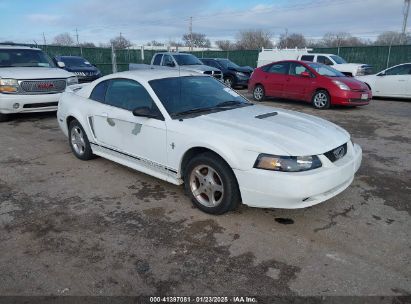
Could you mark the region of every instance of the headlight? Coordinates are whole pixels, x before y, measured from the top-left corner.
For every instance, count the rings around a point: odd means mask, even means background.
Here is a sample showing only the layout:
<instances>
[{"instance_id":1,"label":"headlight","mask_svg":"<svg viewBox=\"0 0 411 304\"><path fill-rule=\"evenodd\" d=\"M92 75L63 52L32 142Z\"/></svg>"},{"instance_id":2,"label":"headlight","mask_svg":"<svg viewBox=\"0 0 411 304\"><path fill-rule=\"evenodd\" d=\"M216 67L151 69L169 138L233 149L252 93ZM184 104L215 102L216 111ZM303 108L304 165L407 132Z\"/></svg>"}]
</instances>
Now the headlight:
<instances>
[{"instance_id":1,"label":"headlight","mask_svg":"<svg viewBox=\"0 0 411 304\"><path fill-rule=\"evenodd\" d=\"M15 79L10 79L2 78L4 79L0 79L0 93L14 93L18 92L19 88L19 85L17 80Z\"/></svg>"},{"instance_id":2,"label":"headlight","mask_svg":"<svg viewBox=\"0 0 411 304\"><path fill-rule=\"evenodd\" d=\"M337 80L333 80L333 83L337 85L341 90L345 90L349 91L350 89L347 85L342 82Z\"/></svg>"},{"instance_id":3,"label":"headlight","mask_svg":"<svg viewBox=\"0 0 411 304\"><path fill-rule=\"evenodd\" d=\"M236 75L240 77L247 77L247 75L241 72L235 72Z\"/></svg>"},{"instance_id":4,"label":"headlight","mask_svg":"<svg viewBox=\"0 0 411 304\"><path fill-rule=\"evenodd\" d=\"M289 172L297 172L310 170L318 168L322 166L320 159L316 155L310 156L279 156L264 154L260 154L257 159L255 163L254 168L276 171Z\"/></svg>"},{"instance_id":5,"label":"headlight","mask_svg":"<svg viewBox=\"0 0 411 304\"><path fill-rule=\"evenodd\" d=\"M67 86L75 84L78 84L78 78L75 76L67 78Z\"/></svg>"}]
</instances>

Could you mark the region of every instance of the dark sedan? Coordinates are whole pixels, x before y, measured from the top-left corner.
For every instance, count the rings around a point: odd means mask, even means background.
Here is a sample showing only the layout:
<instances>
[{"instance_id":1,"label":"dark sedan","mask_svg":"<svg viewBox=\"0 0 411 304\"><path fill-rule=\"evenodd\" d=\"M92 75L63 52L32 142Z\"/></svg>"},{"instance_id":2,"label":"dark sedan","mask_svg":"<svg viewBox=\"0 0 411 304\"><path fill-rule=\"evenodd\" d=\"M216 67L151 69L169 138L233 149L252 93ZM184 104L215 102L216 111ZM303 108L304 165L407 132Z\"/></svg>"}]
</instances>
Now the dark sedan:
<instances>
[{"instance_id":1,"label":"dark sedan","mask_svg":"<svg viewBox=\"0 0 411 304\"><path fill-rule=\"evenodd\" d=\"M101 77L102 75L99 69L84 58L79 56L55 56L54 60L57 66L75 74L77 76L79 83L84 83L93 81Z\"/></svg>"},{"instance_id":2,"label":"dark sedan","mask_svg":"<svg viewBox=\"0 0 411 304\"><path fill-rule=\"evenodd\" d=\"M220 58L202 58L201 61L206 65L218 68L223 72L224 81L227 86L232 87L238 87L236 86L246 87L248 86L248 82L252 72L253 72L253 68L246 66L242 67L236 64L228 59Z\"/></svg>"}]
</instances>

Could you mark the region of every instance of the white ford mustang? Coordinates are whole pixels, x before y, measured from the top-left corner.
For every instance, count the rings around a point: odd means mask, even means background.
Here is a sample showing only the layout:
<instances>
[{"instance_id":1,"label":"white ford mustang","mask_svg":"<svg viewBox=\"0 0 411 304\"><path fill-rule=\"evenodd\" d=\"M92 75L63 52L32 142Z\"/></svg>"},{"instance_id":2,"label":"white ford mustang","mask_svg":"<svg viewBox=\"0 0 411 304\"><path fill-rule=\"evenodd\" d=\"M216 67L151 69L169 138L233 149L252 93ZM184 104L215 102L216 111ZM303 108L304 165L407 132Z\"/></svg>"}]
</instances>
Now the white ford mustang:
<instances>
[{"instance_id":1,"label":"white ford mustang","mask_svg":"<svg viewBox=\"0 0 411 304\"><path fill-rule=\"evenodd\" d=\"M301 208L314 205L333 197L348 187L361 163L362 151L358 145L352 143L349 134L337 125L316 117L296 112L253 104L212 77L188 72L164 70L145 70L112 74L99 79L90 84L69 86L60 99L57 116L60 127L68 137L71 148L76 157L85 161L98 155L177 185L184 184L187 193L197 207L208 213L219 214L232 210L241 202L250 206L268 208Z\"/></svg>"}]
</instances>

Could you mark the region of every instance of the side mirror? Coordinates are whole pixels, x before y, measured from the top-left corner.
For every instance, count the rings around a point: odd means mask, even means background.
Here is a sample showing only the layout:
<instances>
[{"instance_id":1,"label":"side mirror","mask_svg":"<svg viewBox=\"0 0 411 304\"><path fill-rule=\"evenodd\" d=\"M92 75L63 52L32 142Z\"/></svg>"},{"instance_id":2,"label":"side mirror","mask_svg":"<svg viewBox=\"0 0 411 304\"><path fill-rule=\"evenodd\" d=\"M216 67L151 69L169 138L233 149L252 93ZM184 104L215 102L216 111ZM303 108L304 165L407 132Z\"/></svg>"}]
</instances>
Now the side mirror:
<instances>
[{"instance_id":1,"label":"side mirror","mask_svg":"<svg viewBox=\"0 0 411 304\"><path fill-rule=\"evenodd\" d=\"M132 112L134 116L139 117L143 117L155 119L164 120L164 119L160 112L156 109L157 110L152 110L151 108L147 107L141 107L134 109L133 112Z\"/></svg>"},{"instance_id":2,"label":"side mirror","mask_svg":"<svg viewBox=\"0 0 411 304\"><path fill-rule=\"evenodd\" d=\"M61 61L58 61L57 64L58 67L61 68L65 68L65 63Z\"/></svg>"},{"instance_id":3,"label":"side mirror","mask_svg":"<svg viewBox=\"0 0 411 304\"><path fill-rule=\"evenodd\" d=\"M301 73L300 72L300 76L306 78L310 78L311 76L309 72L305 71Z\"/></svg>"}]
</instances>

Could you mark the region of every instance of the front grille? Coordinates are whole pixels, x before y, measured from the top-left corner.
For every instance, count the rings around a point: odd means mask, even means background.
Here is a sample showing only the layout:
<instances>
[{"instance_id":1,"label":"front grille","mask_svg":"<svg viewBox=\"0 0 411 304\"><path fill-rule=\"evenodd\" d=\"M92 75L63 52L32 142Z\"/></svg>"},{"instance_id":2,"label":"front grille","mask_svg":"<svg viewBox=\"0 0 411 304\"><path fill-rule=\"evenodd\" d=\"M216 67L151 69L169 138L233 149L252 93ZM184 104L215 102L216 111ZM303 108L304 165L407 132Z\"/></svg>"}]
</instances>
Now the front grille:
<instances>
[{"instance_id":1,"label":"front grille","mask_svg":"<svg viewBox=\"0 0 411 304\"><path fill-rule=\"evenodd\" d=\"M66 87L66 79L46 79L42 80L25 80L20 82L20 86L24 94L25 93L29 94L48 93L59 93L64 91Z\"/></svg>"},{"instance_id":2,"label":"front grille","mask_svg":"<svg viewBox=\"0 0 411 304\"><path fill-rule=\"evenodd\" d=\"M347 143L344 144L336 148L325 153L323 154L332 162L334 162L342 158L346 155L347 151Z\"/></svg>"},{"instance_id":3,"label":"front grille","mask_svg":"<svg viewBox=\"0 0 411 304\"><path fill-rule=\"evenodd\" d=\"M58 102L50 102L46 103L42 103L30 104L26 104L22 107L25 108L41 108L54 106L58 106Z\"/></svg>"},{"instance_id":4,"label":"front grille","mask_svg":"<svg viewBox=\"0 0 411 304\"><path fill-rule=\"evenodd\" d=\"M82 77L93 76L97 73L90 71L92 72L72 72L76 75Z\"/></svg>"}]
</instances>

